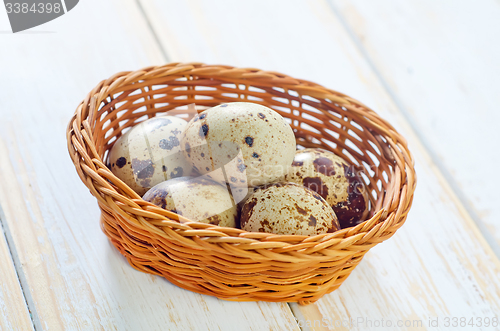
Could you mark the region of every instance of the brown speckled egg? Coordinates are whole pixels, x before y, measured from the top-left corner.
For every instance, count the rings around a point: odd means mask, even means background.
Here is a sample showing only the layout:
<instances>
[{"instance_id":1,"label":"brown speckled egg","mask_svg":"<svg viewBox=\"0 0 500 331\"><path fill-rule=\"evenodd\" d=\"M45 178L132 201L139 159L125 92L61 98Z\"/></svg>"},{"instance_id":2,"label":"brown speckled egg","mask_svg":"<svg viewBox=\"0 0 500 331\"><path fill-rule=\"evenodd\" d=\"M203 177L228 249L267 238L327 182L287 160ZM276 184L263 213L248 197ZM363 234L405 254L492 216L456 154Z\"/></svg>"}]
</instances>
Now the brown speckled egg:
<instances>
[{"instance_id":1,"label":"brown speckled egg","mask_svg":"<svg viewBox=\"0 0 500 331\"><path fill-rule=\"evenodd\" d=\"M281 115L269 108L255 103L235 102L220 105L206 110L190 121L183 136L182 143L186 157L190 160L196 170L220 182L227 182L233 187L249 187L261 185L275 181L284 175L291 164L295 153L296 143L292 128Z\"/></svg>"},{"instance_id":2,"label":"brown speckled egg","mask_svg":"<svg viewBox=\"0 0 500 331\"><path fill-rule=\"evenodd\" d=\"M366 189L360 177L356 175L354 168L338 156L326 150L309 148L297 152L289 172L285 177L286 181L294 182L304 186L320 194L334 210L338 218L341 228L345 228L354 226L365 220L368 212L368 198Z\"/></svg>"},{"instance_id":3,"label":"brown speckled egg","mask_svg":"<svg viewBox=\"0 0 500 331\"><path fill-rule=\"evenodd\" d=\"M212 181L202 176L198 177L183 177L171 179L157 185L152 188L144 195L143 199L163 208L172 211L189 219L195 221L217 225L225 227L236 227L236 223L238 214L237 207L234 202L226 187Z\"/></svg>"},{"instance_id":4,"label":"brown speckled egg","mask_svg":"<svg viewBox=\"0 0 500 331\"><path fill-rule=\"evenodd\" d=\"M323 198L313 191L294 183L277 183L264 188L257 188L244 204L241 213L241 228L246 231L261 232L290 235L313 235L334 232L340 229L335 213L333 211Z\"/></svg>"},{"instance_id":5,"label":"brown speckled egg","mask_svg":"<svg viewBox=\"0 0 500 331\"><path fill-rule=\"evenodd\" d=\"M156 117L145 121L135 126L116 141L109 154L109 164L112 172L141 196L155 185L169 179L189 175L192 168L191 163L186 160L180 148L181 135L187 124L186 120L173 116L166 116L162 117Z\"/></svg>"}]
</instances>

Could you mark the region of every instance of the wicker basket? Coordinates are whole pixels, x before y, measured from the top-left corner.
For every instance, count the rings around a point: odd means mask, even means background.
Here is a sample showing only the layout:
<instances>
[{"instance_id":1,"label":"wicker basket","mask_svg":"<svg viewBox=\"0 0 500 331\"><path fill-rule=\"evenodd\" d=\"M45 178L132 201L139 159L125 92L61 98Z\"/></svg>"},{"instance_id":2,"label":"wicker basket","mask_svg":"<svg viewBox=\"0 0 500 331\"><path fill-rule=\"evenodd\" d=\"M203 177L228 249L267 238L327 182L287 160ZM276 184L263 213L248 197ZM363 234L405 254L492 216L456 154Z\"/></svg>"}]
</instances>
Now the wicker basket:
<instances>
[{"instance_id":1,"label":"wicker basket","mask_svg":"<svg viewBox=\"0 0 500 331\"><path fill-rule=\"evenodd\" d=\"M279 301L309 303L338 288L370 248L392 236L404 223L411 206L416 183L414 163L405 140L393 127L364 105L350 97L307 81L297 79L275 72L267 72L256 69L194 63L174 63L158 67L149 67L138 71L118 73L97 85L80 104L70 122L67 131L68 149L80 178L97 200L101 211L101 227L112 243L127 259L132 266L141 271L162 276L182 288L228 300L243 301ZM355 227L311 237L257 233L190 221L146 202L113 174L106 166L108 151L124 130L148 118L174 111L180 114L187 104L196 103L198 111L223 103L235 101L250 101L271 107L290 120L298 144L304 147L321 147L342 156L362 171L369 191L371 208L368 220Z\"/></svg>"}]
</instances>

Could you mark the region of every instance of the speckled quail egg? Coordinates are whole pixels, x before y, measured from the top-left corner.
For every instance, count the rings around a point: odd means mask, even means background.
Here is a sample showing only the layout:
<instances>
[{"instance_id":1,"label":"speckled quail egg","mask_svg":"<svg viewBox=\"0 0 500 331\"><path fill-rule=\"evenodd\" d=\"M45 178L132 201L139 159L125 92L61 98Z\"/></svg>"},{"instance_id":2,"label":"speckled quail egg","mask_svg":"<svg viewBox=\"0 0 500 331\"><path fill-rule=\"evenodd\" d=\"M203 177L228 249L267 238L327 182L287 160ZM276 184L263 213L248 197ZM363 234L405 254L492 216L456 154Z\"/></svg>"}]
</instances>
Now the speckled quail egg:
<instances>
[{"instance_id":1,"label":"speckled quail egg","mask_svg":"<svg viewBox=\"0 0 500 331\"><path fill-rule=\"evenodd\" d=\"M192 169L191 163L186 160L181 150L180 143L181 135L187 124L186 120L173 116L163 116L149 119L133 127L116 141L109 154L109 164L112 172L141 196L153 186L168 179L189 175Z\"/></svg>"},{"instance_id":2,"label":"speckled quail egg","mask_svg":"<svg viewBox=\"0 0 500 331\"><path fill-rule=\"evenodd\" d=\"M226 182L235 187L249 187L261 185L275 181L284 175L291 164L295 153L296 145L293 130L280 114L269 108L255 103L236 102L232 103L222 104L204 111L190 121L186 129L181 142L185 155L191 162L196 170L220 182ZM213 172L217 169L224 171Z\"/></svg>"},{"instance_id":3,"label":"speckled quail egg","mask_svg":"<svg viewBox=\"0 0 500 331\"><path fill-rule=\"evenodd\" d=\"M313 191L294 183L276 183L262 188L257 188L245 203L242 208L240 221L242 230L257 232L264 232L288 235L313 235L334 232L340 229L336 216L334 212L322 197Z\"/></svg>"},{"instance_id":4,"label":"speckled quail egg","mask_svg":"<svg viewBox=\"0 0 500 331\"><path fill-rule=\"evenodd\" d=\"M189 219L195 221L217 225L225 227L236 227L238 212L237 207L226 187L212 181L203 176L198 177L183 177L171 179L157 185L152 188L144 195L143 199L163 208L172 211Z\"/></svg>"},{"instance_id":5,"label":"speckled quail egg","mask_svg":"<svg viewBox=\"0 0 500 331\"><path fill-rule=\"evenodd\" d=\"M368 212L368 201L367 191L360 177L356 175L354 168L338 156L328 151L320 149L309 148L297 152L289 172L285 175L284 180L297 183L306 187L316 192L322 196L333 209L338 218L341 228L345 228L355 226L365 220Z\"/></svg>"}]
</instances>

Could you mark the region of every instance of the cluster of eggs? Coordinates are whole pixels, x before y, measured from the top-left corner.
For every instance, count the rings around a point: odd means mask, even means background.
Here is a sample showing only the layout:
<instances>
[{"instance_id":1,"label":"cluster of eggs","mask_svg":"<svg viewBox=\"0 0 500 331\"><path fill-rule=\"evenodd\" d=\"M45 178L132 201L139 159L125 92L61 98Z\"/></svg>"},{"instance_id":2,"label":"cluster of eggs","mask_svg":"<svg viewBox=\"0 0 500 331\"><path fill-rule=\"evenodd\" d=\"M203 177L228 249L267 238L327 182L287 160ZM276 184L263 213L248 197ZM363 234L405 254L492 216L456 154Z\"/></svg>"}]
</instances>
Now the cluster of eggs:
<instances>
[{"instance_id":1,"label":"cluster of eggs","mask_svg":"<svg viewBox=\"0 0 500 331\"><path fill-rule=\"evenodd\" d=\"M227 227L239 227L247 231L292 235L313 235L332 232L359 224L366 218L368 211L368 197L362 181L355 173L353 167L336 155L326 150L309 148L297 151L294 133L291 127L280 114L269 108L255 103L235 102L220 105L203 111L188 122L176 116L155 117L135 126L116 141L109 154L109 165L112 172L147 201L192 220Z\"/></svg>"}]
</instances>

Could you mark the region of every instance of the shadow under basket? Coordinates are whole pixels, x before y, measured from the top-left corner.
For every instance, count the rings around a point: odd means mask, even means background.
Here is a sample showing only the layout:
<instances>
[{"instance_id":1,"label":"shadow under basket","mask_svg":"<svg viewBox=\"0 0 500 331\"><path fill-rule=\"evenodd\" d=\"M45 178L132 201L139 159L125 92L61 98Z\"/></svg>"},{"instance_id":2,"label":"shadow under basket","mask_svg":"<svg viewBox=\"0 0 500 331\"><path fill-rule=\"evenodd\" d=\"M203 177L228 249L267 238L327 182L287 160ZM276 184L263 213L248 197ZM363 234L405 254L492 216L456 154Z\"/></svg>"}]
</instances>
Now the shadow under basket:
<instances>
[{"instance_id":1,"label":"shadow under basket","mask_svg":"<svg viewBox=\"0 0 500 331\"><path fill-rule=\"evenodd\" d=\"M192 291L234 301L281 301L308 304L337 289L359 263L369 249L392 236L404 223L411 206L416 183L414 163L405 140L392 126L363 104L345 95L311 82L293 78L279 73L254 69L196 63L172 63L167 65L117 74L98 84L79 105L67 128L67 139L69 152L80 178L97 200L101 211L101 227L112 243L136 270L165 277L173 284ZM317 147L332 151L354 165L367 185L370 201L370 213L366 221L354 227L315 236L281 235L251 232L191 221L144 201L106 167L108 153L113 144L128 128L149 118L169 113L187 117L187 105L195 103L198 111L224 103L237 101L253 102L270 107L287 119L294 131L298 145L306 148Z\"/></svg>"}]
</instances>

